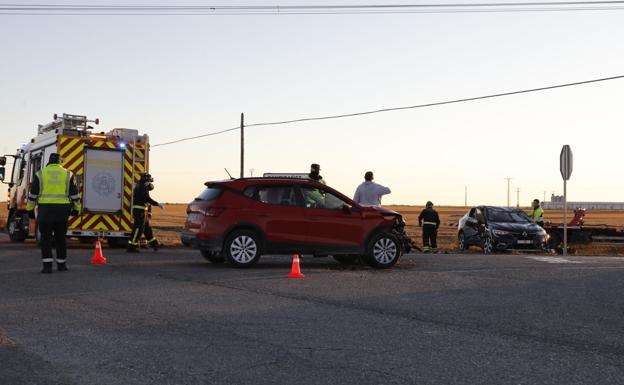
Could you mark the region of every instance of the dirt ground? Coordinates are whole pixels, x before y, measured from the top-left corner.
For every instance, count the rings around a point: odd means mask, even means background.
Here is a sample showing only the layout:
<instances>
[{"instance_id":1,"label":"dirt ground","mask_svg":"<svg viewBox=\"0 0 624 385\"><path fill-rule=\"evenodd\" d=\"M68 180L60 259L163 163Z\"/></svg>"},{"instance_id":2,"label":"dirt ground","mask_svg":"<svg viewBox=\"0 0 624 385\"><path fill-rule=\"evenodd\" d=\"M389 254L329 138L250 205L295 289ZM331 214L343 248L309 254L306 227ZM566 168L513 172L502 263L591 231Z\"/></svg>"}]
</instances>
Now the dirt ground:
<instances>
[{"instance_id":1,"label":"dirt ground","mask_svg":"<svg viewBox=\"0 0 624 385\"><path fill-rule=\"evenodd\" d=\"M155 207L153 211L152 224L159 239L167 245L175 246L180 245L180 233L186 217L186 204L168 204L163 211ZM442 222L438 236L439 248L444 251L456 250L457 221L468 211L463 207L441 206L436 208ZM423 206L405 206L388 206L388 208L398 211L403 215L407 223L407 232L415 240L418 245L422 245L421 236L421 230L418 226L417 218ZM587 212L585 219L585 224L596 225L606 225L624 227L624 211L596 211ZM624 256L624 245L611 245L591 244L593 245L577 246L577 253L587 255L603 255ZM556 222L563 222L563 210L546 210L545 217L547 221ZM5 203L0 203L0 227L4 228L6 221L6 207ZM568 219L574 217L571 209L568 214Z\"/></svg>"}]
</instances>

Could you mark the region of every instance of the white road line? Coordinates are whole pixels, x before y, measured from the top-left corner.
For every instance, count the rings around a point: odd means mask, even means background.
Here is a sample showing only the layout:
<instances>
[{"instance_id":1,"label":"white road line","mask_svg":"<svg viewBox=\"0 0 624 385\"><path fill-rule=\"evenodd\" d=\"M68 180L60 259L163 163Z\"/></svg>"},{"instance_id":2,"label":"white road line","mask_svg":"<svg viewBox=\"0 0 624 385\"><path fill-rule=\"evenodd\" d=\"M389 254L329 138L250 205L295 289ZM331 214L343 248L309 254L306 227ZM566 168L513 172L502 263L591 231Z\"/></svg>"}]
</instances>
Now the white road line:
<instances>
[{"instance_id":1,"label":"white road line","mask_svg":"<svg viewBox=\"0 0 624 385\"><path fill-rule=\"evenodd\" d=\"M530 256L532 257L525 257L531 259L538 261L554 264L566 264L573 263L571 264L580 263L585 263L580 261L575 261L569 260L565 258L559 257L536 257Z\"/></svg>"}]
</instances>

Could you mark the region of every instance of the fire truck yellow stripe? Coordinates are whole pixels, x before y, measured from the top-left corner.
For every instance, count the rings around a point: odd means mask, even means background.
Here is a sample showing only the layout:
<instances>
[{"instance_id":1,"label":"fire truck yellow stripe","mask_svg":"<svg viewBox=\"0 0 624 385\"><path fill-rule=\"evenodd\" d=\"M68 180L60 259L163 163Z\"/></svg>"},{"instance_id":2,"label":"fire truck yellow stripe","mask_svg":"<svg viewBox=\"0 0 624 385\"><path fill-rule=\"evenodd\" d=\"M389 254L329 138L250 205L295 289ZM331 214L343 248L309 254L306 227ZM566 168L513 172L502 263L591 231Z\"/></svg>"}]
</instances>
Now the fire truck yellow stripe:
<instances>
[{"instance_id":1,"label":"fire truck yellow stripe","mask_svg":"<svg viewBox=\"0 0 624 385\"><path fill-rule=\"evenodd\" d=\"M75 158L84 151L83 147L81 146L79 146L72 152L68 155L65 155L61 154L61 156L67 160L66 164L73 163L74 163ZM82 158L82 155L80 155L80 158Z\"/></svg>"},{"instance_id":2,"label":"fire truck yellow stripe","mask_svg":"<svg viewBox=\"0 0 624 385\"><path fill-rule=\"evenodd\" d=\"M85 229L90 229L91 225L92 225L99 219L99 215L92 215L92 217L87 220L83 225L82 227Z\"/></svg>"},{"instance_id":3,"label":"fire truck yellow stripe","mask_svg":"<svg viewBox=\"0 0 624 385\"><path fill-rule=\"evenodd\" d=\"M61 138L66 140L61 140L61 144L59 154L64 158L70 150L74 149L74 148L81 140L80 138L76 138L72 139L68 138Z\"/></svg>"},{"instance_id":4,"label":"fire truck yellow stripe","mask_svg":"<svg viewBox=\"0 0 624 385\"><path fill-rule=\"evenodd\" d=\"M109 225L116 231L120 230L119 229L119 228L114 222L109 215L104 215L102 216L105 222Z\"/></svg>"}]
</instances>

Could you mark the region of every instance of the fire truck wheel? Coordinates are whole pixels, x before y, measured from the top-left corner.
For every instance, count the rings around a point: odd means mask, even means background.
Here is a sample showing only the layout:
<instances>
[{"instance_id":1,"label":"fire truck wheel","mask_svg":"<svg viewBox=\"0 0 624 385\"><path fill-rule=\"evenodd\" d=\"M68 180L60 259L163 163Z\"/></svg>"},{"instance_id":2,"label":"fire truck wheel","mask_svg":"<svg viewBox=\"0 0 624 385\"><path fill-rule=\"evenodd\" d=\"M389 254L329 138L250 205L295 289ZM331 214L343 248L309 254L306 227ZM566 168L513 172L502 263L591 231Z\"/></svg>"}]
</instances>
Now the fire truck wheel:
<instances>
[{"instance_id":1,"label":"fire truck wheel","mask_svg":"<svg viewBox=\"0 0 624 385\"><path fill-rule=\"evenodd\" d=\"M111 248L124 248L128 246L128 238L118 237L111 237L107 239L108 246Z\"/></svg>"},{"instance_id":2,"label":"fire truck wheel","mask_svg":"<svg viewBox=\"0 0 624 385\"><path fill-rule=\"evenodd\" d=\"M7 231L9 235L10 240L14 242L22 242L26 239L27 235L20 226L20 222L13 212L7 222ZM22 217L22 221L24 220Z\"/></svg>"},{"instance_id":3,"label":"fire truck wheel","mask_svg":"<svg viewBox=\"0 0 624 385\"><path fill-rule=\"evenodd\" d=\"M211 252L207 250L200 250L201 255L208 261L212 263L216 263L216 264L225 262L225 258L222 253Z\"/></svg>"}]
</instances>

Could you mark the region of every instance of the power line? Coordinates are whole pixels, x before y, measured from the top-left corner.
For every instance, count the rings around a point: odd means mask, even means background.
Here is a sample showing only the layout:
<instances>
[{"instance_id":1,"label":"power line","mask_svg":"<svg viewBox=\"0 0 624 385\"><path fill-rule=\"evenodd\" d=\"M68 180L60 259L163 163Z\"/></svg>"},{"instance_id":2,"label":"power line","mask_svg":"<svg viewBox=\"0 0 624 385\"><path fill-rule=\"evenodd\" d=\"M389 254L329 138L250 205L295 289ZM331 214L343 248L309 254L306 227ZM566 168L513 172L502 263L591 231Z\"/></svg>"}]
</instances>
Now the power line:
<instances>
[{"instance_id":1,"label":"power line","mask_svg":"<svg viewBox=\"0 0 624 385\"><path fill-rule=\"evenodd\" d=\"M486 2L464 3L412 4L317 5L244 5L238 6L216 5L77 5L55 4L0 4L0 14L7 15L138 15L256 15L343 14L375 14L398 13L449 13L472 12L516 12L561 11L614 10L622 9L624 1L533 1L531 2Z\"/></svg>"},{"instance_id":2,"label":"power line","mask_svg":"<svg viewBox=\"0 0 624 385\"><path fill-rule=\"evenodd\" d=\"M417 10L395 11L357 11L335 12L330 11L308 12L232 12L207 13L205 12L157 12L153 13L119 12L68 12L64 13L58 12L6 12L0 11L0 15L31 16L274 16L279 15L286 16L309 15L382 15L419 14L453 14L476 13L518 13L541 12L565 12L598 11L602 12L609 11L619 11L624 10L624 6L616 7L581 7L575 8L569 7L561 8L535 8L501 9L464 9L442 10Z\"/></svg>"},{"instance_id":3,"label":"power line","mask_svg":"<svg viewBox=\"0 0 624 385\"><path fill-rule=\"evenodd\" d=\"M375 114L379 113L430 107L487 99L529 93L582 85L619 79L624 78L624 74L610 77L589 80L555 85L529 89L466 98L423 104L407 106L383 108L379 109L352 113L302 118L281 121L246 124L245 127L252 127L282 125L304 122L325 120L352 117ZM218 131L196 136L184 138L151 146L153 147L162 146L219 134L231 131L237 130L241 127L235 127Z\"/></svg>"}]
</instances>

